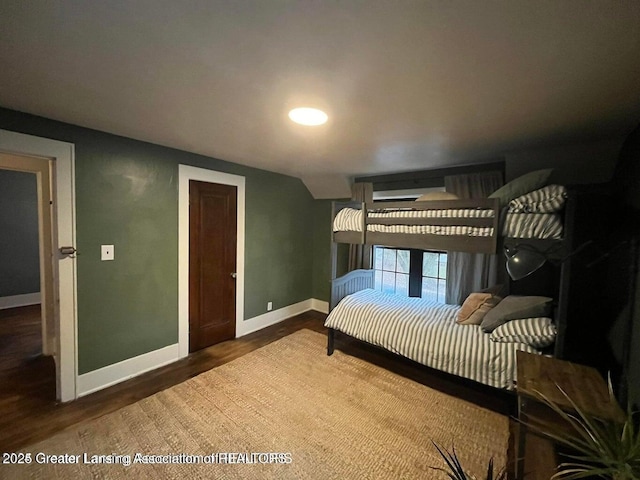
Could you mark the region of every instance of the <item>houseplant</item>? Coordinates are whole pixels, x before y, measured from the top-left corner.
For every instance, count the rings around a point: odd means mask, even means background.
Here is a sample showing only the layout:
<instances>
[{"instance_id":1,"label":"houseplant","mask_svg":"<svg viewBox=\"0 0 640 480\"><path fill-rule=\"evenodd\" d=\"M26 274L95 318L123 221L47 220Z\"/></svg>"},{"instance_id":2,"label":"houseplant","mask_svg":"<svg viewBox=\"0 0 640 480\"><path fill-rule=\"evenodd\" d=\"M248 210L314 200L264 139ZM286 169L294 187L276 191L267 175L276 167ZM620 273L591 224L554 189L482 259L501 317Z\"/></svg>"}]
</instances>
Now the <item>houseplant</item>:
<instances>
[{"instance_id":1,"label":"houseplant","mask_svg":"<svg viewBox=\"0 0 640 480\"><path fill-rule=\"evenodd\" d=\"M553 400L538 392L539 399L550 408L567 424L568 428L561 428L559 423L539 425L527 425L568 450L563 456L568 460L558 465L557 472L552 476L552 480L569 480L587 478L602 478L614 480L640 480L640 431L637 424L636 413L629 408L620 420L607 420L596 417L584 411L558 386L559 390L572 406L574 413L564 412ZM612 402L617 403L609 380L609 392Z\"/></svg>"},{"instance_id":2,"label":"houseplant","mask_svg":"<svg viewBox=\"0 0 640 480\"><path fill-rule=\"evenodd\" d=\"M479 477L470 474L464 469L456 453L455 448L453 448L451 453L434 442L433 443L435 447L446 462L448 468L432 467L433 469L445 472L451 480L479 480ZM493 458L489 459L485 480L506 480L507 477L505 468L499 471L494 471Z\"/></svg>"}]
</instances>

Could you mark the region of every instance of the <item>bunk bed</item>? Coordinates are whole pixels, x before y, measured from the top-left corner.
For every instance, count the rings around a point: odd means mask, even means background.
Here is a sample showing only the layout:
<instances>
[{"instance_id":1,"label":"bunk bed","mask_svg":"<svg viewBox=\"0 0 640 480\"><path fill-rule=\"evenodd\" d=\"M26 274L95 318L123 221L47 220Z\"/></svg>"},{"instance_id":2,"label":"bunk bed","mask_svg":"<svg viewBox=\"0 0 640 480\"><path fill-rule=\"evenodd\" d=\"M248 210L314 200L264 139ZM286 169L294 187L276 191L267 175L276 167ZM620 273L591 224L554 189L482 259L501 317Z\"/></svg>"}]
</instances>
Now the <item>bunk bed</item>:
<instances>
[{"instance_id":1,"label":"bunk bed","mask_svg":"<svg viewBox=\"0 0 640 480\"><path fill-rule=\"evenodd\" d=\"M497 246L499 211L499 203L497 199L478 199L474 200L451 200L412 202L374 202L368 203L346 202L333 202L333 228L334 242L341 243L379 245L391 245L400 247L482 253L495 253Z\"/></svg>"},{"instance_id":2,"label":"bunk bed","mask_svg":"<svg viewBox=\"0 0 640 480\"><path fill-rule=\"evenodd\" d=\"M334 202L332 210L333 242L340 243L379 245L436 250L494 254L500 245L499 238L524 238L538 240L560 240L564 237L563 219L560 213L564 208L568 193L564 186L550 185L517 197L501 208L499 198L465 199L405 202Z\"/></svg>"},{"instance_id":3,"label":"bunk bed","mask_svg":"<svg viewBox=\"0 0 640 480\"><path fill-rule=\"evenodd\" d=\"M572 249L572 231L575 196L560 186L553 205L539 208L541 195L538 191L527 193L536 207L512 201L501 208L498 199L452 200L378 203L334 202L332 218L332 260L335 273L337 244L341 243L477 253L501 253L505 246L533 248L558 261L558 280L553 299L553 314L540 319L552 322L553 335L547 343L529 342L519 337L495 340L493 333L486 333L480 325L462 325L456 322L461 306L439 304L416 298L405 298L374 291L374 270L355 270L332 280L330 313L325 324L328 328L328 356L333 353L336 332L385 349L429 367L500 389L513 390L515 381L515 357L518 350L549 354L562 358L567 313L568 283L571 262L561 262Z\"/></svg>"}]
</instances>

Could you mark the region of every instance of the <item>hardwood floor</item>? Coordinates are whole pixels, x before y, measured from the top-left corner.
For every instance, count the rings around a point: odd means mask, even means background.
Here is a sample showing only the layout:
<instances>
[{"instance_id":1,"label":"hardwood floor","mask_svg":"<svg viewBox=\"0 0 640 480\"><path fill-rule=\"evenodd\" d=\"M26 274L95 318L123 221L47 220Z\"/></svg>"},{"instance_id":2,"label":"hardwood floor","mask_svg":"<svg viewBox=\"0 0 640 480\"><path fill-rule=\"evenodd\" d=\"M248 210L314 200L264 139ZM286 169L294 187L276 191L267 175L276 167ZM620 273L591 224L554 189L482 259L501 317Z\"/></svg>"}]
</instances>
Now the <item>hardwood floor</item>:
<instances>
[{"instance_id":1,"label":"hardwood floor","mask_svg":"<svg viewBox=\"0 0 640 480\"><path fill-rule=\"evenodd\" d=\"M52 359L41 355L40 316L39 306L0 310L0 452L10 452L45 438L67 427L102 416L248 353L303 328L325 333L323 322L326 315L316 312L307 312L249 335L198 351L179 361L66 404L55 403L55 371ZM506 415L514 414L515 396L459 379L418 365L377 348L365 345L339 333L336 337L336 349L359 357L424 384ZM533 459L527 465L538 465L541 451L528 447L527 458ZM511 445L508 458L516 458ZM527 479L544 478L532 474Z\"/></svg>"},{"instance_id":2,"label":"hardwood floor","mask_svg":"<svg viewBox=\"0 0 640 480\"><path fill-rule=\"evenodd\" d=\"M212 368L221 365L296 331L303 328L324 332L324 315L314 312L307 313L252 334L198 351L179 361L66 404L55 403L55 368L52 358L41 356L40 317L39 306L0 310L0 452L12 451L45 438L69 426L104 415L186 380Z\"/></svg>"}]
</instances>

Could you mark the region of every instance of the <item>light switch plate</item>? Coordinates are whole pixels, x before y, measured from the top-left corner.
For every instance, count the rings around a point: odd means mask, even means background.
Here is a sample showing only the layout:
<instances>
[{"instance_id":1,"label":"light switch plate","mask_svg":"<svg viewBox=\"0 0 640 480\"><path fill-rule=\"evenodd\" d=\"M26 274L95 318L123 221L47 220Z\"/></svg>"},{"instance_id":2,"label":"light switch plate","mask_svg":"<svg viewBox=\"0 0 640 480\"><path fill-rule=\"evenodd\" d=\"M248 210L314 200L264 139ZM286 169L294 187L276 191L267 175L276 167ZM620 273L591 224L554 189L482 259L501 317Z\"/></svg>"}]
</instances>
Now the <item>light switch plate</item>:
<instances>
[{"instance_id":1,"label":"light switch plate","mask_svg":"<svg viewBox=\"0 0 640 480\"><path fill-rule=\"evenodd\" d=\"M110 260L114 260L114 245L101 245L101 260L103 261Z\"/></svg>"}]
</instances>

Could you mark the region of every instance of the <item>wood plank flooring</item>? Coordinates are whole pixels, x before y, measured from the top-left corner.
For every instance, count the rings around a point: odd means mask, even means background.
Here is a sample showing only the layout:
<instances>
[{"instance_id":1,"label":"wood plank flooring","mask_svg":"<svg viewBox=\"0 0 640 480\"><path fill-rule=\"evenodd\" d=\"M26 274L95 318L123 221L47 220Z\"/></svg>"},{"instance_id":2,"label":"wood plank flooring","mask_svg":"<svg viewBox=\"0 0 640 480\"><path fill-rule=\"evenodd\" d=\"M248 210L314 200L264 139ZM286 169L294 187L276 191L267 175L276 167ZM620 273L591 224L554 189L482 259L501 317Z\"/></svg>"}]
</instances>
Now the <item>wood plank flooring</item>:
<instances>
[{"instance_id":1,"label":"wood plank flooring","mask_svg":"<svg viewBox=\"0 0 640 480\"><path fill-rule=\"evenodd\" d=\"M52 358L41 356L40 319L39 305L0 311L0 452L10 452L50 436L60 430L114 411L248 353L303 328L325 333L323 322L326 315L316 312L307 312L249 335L198 351L179 361L66 404L55 403L55 371ZM479 386L421 366L377 348L365 345L339 333L336 337L336 349L359 357L424 384L506 415L514 414L515 396ZM538 465L540 452L533 442L527 451L528 466ZM516 458L511 445L508 458ZM527 479L542 478L532 473ZM512 431L516 428L512 423Z\"/></svg>"},{"instance_id":2,"label":"wood plank flooring","mask_svg":"<svg viewBox=\"0 0 640 480\"><path fill-rule=\"evenodd\" d=\"M40 317L39 306L0 310L0 451L5 452L14 450L47 437L58 431L82 421L93 419L116 410L186 380L212 368L221 365L296 331L305 328L322 332L324 315L311 312L235 340L226 342L198 351L179 361L66 404L55 403L55 367L52 358L41 356Z\"/></svg>"}]
</instances>

